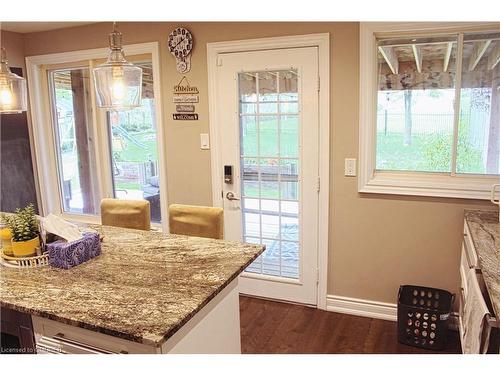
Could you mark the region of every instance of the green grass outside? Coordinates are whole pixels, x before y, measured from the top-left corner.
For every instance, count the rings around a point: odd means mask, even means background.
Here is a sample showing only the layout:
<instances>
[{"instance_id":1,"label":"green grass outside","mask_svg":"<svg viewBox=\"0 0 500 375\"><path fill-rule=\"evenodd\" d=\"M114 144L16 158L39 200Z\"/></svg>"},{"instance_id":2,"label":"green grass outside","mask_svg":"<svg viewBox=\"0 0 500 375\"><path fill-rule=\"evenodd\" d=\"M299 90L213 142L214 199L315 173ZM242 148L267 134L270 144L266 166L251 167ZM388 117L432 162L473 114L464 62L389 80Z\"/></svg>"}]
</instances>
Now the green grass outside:
<instances>
[{"instance_id":1,"label":"green grass outside","mask_svg":"<svg viewBox=\"0 0 500 375\"><path fill-rule=\"evenodd\" d=\"M275 121L270 115L268 121L264 115L260 122L260 156L269 157L277 157L278 155L284 157L298 157L298 151L299 137L298 128L298 116L283 116L281 120L281 131L278 138L278 129ZM253 121L247 121L243 128L244 135L242 151L244 155L249 157L258 155L257 132L257 124ZM249 120L253 117L248 117Z\"/></svg>"},{"instance_id":2,"label":"green grass outside","mask_svg":"<svg viewBox=\"0 0 500 375\"><path fill-rule=\"evenodd\" d=\"M127 189L134 190L141 190L141 185L137 183L125 182L117 182L116 185L116 189L120 189L127 190Z\"/></svg>"},{"instance_id":3,"label":"green grass outside","mask_svg":"<svg viewBox=\"0 0 500 375\"><path fill-rule=\"evenodd\" d=\"M260 156L277 157L279 152L281 157L297 157L299 137L298 130L298 120L297 116L289 116L283 118L281 122L280 151L278 147L278 132L273 119L265 120L261 120L260 125ZM116 161L137 162L143 162L148 160L148 154L151 155L151 159L155 161L158 160L158 153L156 140L144 140L154 134L154 132L146 132L142 133L129 133L139 142L145 145L144 149L126 139L123 139L124 149L120 151L113 151L117 157ZM258 151L257 142L257 127L255 122L249 122L245 128L244 133L243 151L245 156L257 156Z\"/></svg>"},{"instance_id":4,"label":"green grass outside","mask_svg":"<svg viewBox=\"0 0 500 375\"><path fill-rule=\"evenodd\" d=\"M430 171L435 172L444 172L449 171L449 163L443 163L440 165L432 165L429 158L429 150L435 137L431 137L422 135L412 135L411 141L411 145L404 145L404 135L401 133L389 133L385 135L379 133L377 136L377 150L376 154L377 164L377 169L386 170ZM433 150L440 156L444 157L451 152L451 149Z\"/></svg>"},{"instance_id":5,"label":"green grass outside","mask_svg":"<svg viewBox=\"0 0 500 375\"><path fill-rule=\"evenodd\" d=\"M151 158L151 160L156 161L158 160L158 155L157 144L156 139L149 139L145 140L145 138L152 137L156 132L145 132L143 133L131 133L129 134L146 147L142 148L127 139L123 138L124 149L120 151L114 151L114 155L117 156L115 161L138 162L144 162L148 161L148 154Z\"/></svg>"},{"instance_id":6,"label":"green grass outside","mask_svg":"<svg viewBox=\"0 0 500 375\"><path fill-rule=\"evenodd\" d=\"M385 135L382 133L377 134L376 168L382 170L416 171L429 172L450 172L451 168L452 149L453 145L452 135L412 135L412 141L410 145L404 145L404 135L401 133L389 133ZM457 171L460 173L484 173L484 168L481 151L473 147L469 142L466 135L467 131L462 128L459 134L457 153Z\"/></svg>"},{"instance_id":7,"label":"green grass outside","mask_svg":"<svg viewBox=\"0 0 500 375\"><path fill-rule=\"evenodd\" d=\"M442 172L450 172L450 167L452 140L451 135L423 135L413 134L411 145L404 145L404 135L400 133L378 133L377 138L377 169L386 170L415 171ZM260 122L260 155L266 157L297 157L299 140L297 116L282 117L280 137L278 137L277 129L275 120L271 117L267 120L263 118ZM155 162L158 158L156 139L144 139L156 134L152 132L144 132L130 134L147 147L141 148L126 139L124 143L125 147L123 151L116 152L117 161L138 162L144 162L148 160L148 153ZM460 139L458 153L458 163L459 171L476 171L480 174L483 167L477 150L472 149L465 140ZM244 127L243 154L248 157L256 157L258 152L257 135L257 124L253 121L247 121ZM262 194L269 198L278 198L278 190L263 186ZM246 196L258 196L258 191L257 187L248 187ZM136 187L136 183L129 186L120 185L120 188L132 189Z\"/></svg>"},{"instance_id":8,"label":"green grass outside","mask_svg":"<svg viewBox=\"0 0 500 375\"><path fill-rule=\"evenodd\" d=\"M271 188L267 186L263 185L262 187L261 185L261 192L262 196L261 197L265 199L279 199L279 192L277 188ZM247 183L247 185L244 189L244 193L245 197L258 198L259 196L259 190L258 186L251 185L250 187Z\"/></svg>"}]
</instances>

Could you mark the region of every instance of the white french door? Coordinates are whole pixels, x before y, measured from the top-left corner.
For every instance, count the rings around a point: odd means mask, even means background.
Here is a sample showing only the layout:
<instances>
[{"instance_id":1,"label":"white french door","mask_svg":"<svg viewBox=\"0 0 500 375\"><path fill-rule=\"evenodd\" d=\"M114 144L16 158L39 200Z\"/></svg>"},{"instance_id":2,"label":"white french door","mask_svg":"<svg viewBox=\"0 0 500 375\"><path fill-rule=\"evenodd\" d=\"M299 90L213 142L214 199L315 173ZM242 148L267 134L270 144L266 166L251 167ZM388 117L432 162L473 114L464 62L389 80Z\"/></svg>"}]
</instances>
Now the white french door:
<instances>
[{"instance_id":1,"label":"white french door","mask_svg":"<svg viewBox=\"0 0 500 375\"><path fill-rule=\"evenodd\" d=\"M222 191L226 239L267 245L265 252L245 270L240 279L240 293L313 305L317 303L318 218L319 129L318 114L318 47L296 48L219 54L216 75L216 94L215 103L217 114L218 158L224 181Z\"/></svg>"}]
</instances>

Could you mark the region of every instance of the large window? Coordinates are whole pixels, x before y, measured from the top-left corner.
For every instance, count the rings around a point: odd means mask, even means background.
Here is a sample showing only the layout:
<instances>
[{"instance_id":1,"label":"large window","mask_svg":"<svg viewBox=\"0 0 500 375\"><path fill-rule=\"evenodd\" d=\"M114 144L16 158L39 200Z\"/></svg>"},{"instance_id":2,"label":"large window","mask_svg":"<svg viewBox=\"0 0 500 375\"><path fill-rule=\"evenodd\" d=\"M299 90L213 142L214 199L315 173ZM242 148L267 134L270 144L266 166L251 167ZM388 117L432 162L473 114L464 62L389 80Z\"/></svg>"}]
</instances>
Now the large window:
<instances>
[{"instance_id":1,"label":"large window","mask_svg":"<svg viewBox=\"0 0 500 375\"><path fill-rule=\"evenodd\" d=\"M360 140L361 167L360 192L371 192L415 194L485 198L488 187L500 178L500 33L489 30L443 32L436 30L406 32L385 32L365 29L361 49L361 78L365 80L375 78L376 86L362 81ZM376 67L376 77L370 76L369 62L363 61L363 56L370 56L367 34L374 35L376 59L369 59ZM369 95L375 95L374 108L369 104Z\"/></svg>"},{"instance_id":2,"label":"large window","mask_svg":"<svg viewBox=\"0 0 500 375\"><path fill-rule=\"evenodd\" d=\"M439 172L451 172L451 153L453 137L456 54L456 38L423 38L421 39L387 40L378 40L378 72L376 169L381 170ZM450 55L444 72L444 56L449 51Z\"/></svg>"},{"instance_id":3,"label":"large window","mask_svg":"<svg viewBox=\"0 0 500 375\"><path fill-rule=\"evenodd\" d=\"M155 117L155 103L153 85L152 63L148 62L135 63L143 68L143 91L141 103L141 107L125 111L115 111L109 112L107 118L110 134L111 143L110 148L113 174L114 196L120 199L145 199L150 202L151 218L154 222L161 222L160 199L160 184L158 172L158 162L157 129Z\"/></svg>"},{"instance_id":4,"label":"large window","mask_svg":"<svg viewBox=\"0 0 500 375\"><path fill-rule=\"evenodd\" d=\"M500 33L493 34L468 34L464 35L462 66L462 72L460 92L460 108L458 124L457 173L500 174Z\"/></svg>"},{"instance_id":5,"label":"large window","mask_svg":"<svg viewBox=\"0 0 500 375\"><path fill-rule=\"evenodd\" d=\"M146 43L123 47L128 59L143 68L143 82L141 106L130 110L108 111L97 107L91 69L103 62L108 52L108 48L29 57L26 64L32 78L28 83L30 87L34 138L37 162L39 166L40 193L43 212L61 214L69 219L99 222L101 199L105 197L124 199L144 199L150 202L152 221L167 229L167 224L162 220L162 213L167 209L166 196L164 153L162 146L163 130L161 126L161 112L159 84L159 58L158 43Z\"/></svg>"},{"instance_id":6,"label":"large window","mask_svg":"<svg viewBox=\"0 0 500 375\"><path fill-rule=\"evenodd\" d=\"M96 178L96 166L93 140L94 140L89 92L90 84L90 72L88 68L74 68L70 69L58 69L49 72L49 80L51 88L51 96L59 181L63 211L73 213L94 214L98 212L99 205Z\"/></svg>"}]
</instances>

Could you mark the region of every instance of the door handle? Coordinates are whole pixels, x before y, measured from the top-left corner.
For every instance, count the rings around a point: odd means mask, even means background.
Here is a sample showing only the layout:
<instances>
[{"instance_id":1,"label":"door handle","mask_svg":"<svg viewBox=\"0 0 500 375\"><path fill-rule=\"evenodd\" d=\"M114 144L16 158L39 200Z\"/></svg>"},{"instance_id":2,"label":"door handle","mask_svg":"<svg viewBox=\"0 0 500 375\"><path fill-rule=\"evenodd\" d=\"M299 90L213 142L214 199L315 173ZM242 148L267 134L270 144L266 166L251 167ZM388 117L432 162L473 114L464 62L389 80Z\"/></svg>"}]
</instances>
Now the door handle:
<instances>
[{"instance_id":1,"label":"door handle","mask_svg":"<svg viewBox=\"0 0 500 375\"><path fill-rule=\"evenodd\" d=\"M231 201L239 201L240 199L235 197L234 193L230 191L226 193L226 198Z\"/></svg>"}]
</instances>

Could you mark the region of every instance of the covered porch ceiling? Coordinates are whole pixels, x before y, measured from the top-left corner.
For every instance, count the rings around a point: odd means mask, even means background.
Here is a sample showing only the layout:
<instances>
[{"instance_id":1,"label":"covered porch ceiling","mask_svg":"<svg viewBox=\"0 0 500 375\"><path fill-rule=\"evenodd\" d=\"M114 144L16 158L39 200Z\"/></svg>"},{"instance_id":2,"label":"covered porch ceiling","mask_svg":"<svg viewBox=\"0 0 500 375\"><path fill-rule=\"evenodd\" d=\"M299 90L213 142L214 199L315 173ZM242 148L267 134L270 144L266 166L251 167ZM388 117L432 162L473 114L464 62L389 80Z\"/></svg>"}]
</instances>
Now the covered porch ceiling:
<instances>
[{"instance_id":1,"label":"covered porch ceiling","mask_svg":"<svg viewBox=\"0 0 500 375\"><path fill-rule=\"evenodd\" d=\"M438 38L424 38L381 40L378 43L379 79L379 90L403 90L408 89L453 88L455 84L457 60L457 36L446 36ZM466 35L464 39L462 65L462 88L485 87L491 87L493 79L500 76L500 33L475 34Z\"/></svg>"}]
</instances>

